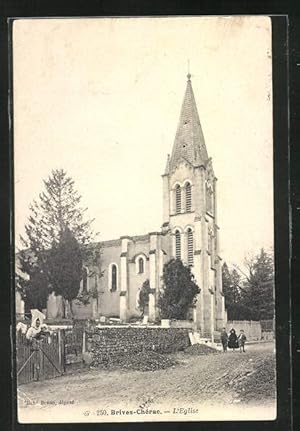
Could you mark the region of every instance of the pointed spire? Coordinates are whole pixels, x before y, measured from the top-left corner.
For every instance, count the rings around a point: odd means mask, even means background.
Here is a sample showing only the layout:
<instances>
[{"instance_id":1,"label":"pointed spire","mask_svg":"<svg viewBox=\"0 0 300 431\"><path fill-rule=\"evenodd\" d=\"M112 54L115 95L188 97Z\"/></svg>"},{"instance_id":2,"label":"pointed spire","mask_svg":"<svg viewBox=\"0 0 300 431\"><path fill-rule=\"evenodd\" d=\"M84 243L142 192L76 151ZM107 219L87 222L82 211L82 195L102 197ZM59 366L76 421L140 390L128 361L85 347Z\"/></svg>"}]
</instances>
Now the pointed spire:
<instances>
[{"instance_id":1,"label":"pointed spire","mask_svg":"<svg viewBox=\"0 0 300 431\"><path fill-rule=\"evenodd\" d=\"M169 165L169 170L171 171L175 169L179 160L183 158L189 162L194 166L196 166L207 161L208 156L196 104L191 82L191 75L188 70L187 79L187 84L179 121Z\"/></svg>"},{"instance_id":2,"label":"pointed spire","mask_svg":"<svg viewBox=\"0 0 300 431\"><path fill-rule=\"evenodd\" d=\"M190 67L190 60L188 60L188 72L187 77L189 82L191 80Z\"/></svg>"}]
</instances>

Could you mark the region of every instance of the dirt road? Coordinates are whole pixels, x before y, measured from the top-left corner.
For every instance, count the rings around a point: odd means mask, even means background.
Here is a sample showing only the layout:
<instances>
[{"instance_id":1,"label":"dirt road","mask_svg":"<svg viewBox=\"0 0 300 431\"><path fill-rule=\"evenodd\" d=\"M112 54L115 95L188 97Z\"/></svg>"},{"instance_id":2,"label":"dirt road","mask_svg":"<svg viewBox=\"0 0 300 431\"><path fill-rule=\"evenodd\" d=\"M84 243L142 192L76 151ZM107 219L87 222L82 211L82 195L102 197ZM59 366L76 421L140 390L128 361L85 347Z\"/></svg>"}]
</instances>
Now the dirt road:
<instances>
[{"instance_id":1,"label":"dirt road","mask_svg":"<svg viewBox=\"0 0 300 431\"><path fill-rule=\"evenodd\" d=\"M215 420L217 416L224 420L231 419L236 415L240 419L245 419L254 414L259 418L274 417L275 413L274 347L273 343L248 345L245 353L234 352L220 353L204 356L191 356L184 353L175 354L179 364L166 370L160 370L152 372L126 371L85 370L54 379L20 386L19 391L19 417L21 422L29 422L34 414L36 422L43 422L50 419L59 422L82 421L93 422L130 421L138 415L137 420L172 420L176 421L184 419L193 420Z\"/></svg>"}]
</instances>

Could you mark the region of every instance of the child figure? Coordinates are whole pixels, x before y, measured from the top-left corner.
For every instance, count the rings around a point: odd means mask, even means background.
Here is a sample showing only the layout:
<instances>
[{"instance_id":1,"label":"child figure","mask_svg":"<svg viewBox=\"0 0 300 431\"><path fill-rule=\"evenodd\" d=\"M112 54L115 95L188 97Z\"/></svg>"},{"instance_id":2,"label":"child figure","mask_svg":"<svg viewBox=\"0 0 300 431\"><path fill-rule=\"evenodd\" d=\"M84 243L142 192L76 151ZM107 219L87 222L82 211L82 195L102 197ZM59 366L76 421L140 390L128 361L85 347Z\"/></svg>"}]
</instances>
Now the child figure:
<instances>
[{"instance_id":1,"label":"child figure","mask_svg":"<svg viewBox=\"0 0 300 431\"><path fill-rule=\"evenodd\" d=\"M221 340L223 348L223 352L227 352L228 340L228 335L226 331L226 328L223 328L221 334Z\"/></svg>"},{"instance_id":2,"label":"child figure","mask_svg":"<svg viewBox=\"0 0 300 431\"><path fill-rule=\"evenodd\" d=\"M238 343L240 350L240 352L245 352L245 348L244 348L246 340L246 337L243 330L240 330L240 333L238 337Z\"/></svg>"}]
</instances>

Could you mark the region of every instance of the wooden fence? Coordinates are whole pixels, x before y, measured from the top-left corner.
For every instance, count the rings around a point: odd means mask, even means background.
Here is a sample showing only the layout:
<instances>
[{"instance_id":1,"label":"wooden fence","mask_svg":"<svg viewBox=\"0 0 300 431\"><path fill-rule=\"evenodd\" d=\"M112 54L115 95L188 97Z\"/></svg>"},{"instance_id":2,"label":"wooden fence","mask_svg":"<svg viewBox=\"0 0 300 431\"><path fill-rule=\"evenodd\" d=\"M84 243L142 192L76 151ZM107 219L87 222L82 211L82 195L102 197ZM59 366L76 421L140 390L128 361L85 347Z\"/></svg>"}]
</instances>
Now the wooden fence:
<instances>
[{"instance_id":1,"label":"wooden fence","mask_svg":"<svg viewBox=\"0 0 300 431\"><path fill-rule=\"evenodd\" d=\"M19 385L30 382L53 378L62 375L65 370L65 360L64 337L63 331L57 331L57 332L45 337L41 341L33 340L31 343L22 333L17 333L16 340L16 351L17 373L17 381Z\"/></svg>"},{"instance_id":2,"label":"wooden fence","mask_svg":"<svg viewBox=\"0 0 300 431\"><path fill-rule=\"evenodd\" d=\"M16 350L17 372L17 380L18 384L23 384L35 381L50 379L62 375L71 365L82 364L83 335L83 327L77 326L69 329L58 329L50 335L45 337L40 341L34 340L31 342L26 339L25 335L19 332L16 335Z\"/></svg>"}]
</instances>

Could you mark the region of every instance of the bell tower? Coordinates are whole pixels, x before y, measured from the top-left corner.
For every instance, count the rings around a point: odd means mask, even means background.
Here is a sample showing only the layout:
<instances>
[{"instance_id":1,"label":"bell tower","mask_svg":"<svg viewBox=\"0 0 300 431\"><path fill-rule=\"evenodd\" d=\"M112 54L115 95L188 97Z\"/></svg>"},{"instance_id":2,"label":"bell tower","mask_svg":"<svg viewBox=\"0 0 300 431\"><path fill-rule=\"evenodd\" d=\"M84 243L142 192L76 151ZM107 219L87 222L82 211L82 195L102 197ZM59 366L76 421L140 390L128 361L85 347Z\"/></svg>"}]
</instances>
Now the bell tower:
<instances>
[{"instance_id":1,"label":"bell tower","mask_svg":"<svg viewBox=\"0 0 300 431\"><path fill-rule=\"evenodd\" d=\"M214 174L212 162L208 155L191 82L191 73L187 74L187 82L171 156L168 155L166 167L163 177L163 219L162 232L170 236L170 243L171 257L179 258L186 264L190 266L201 291L197 299L196 307L194 311L194 318L201 333L201 336L213 338L216 331L220 331L224 324L225 311L222 287L221 259L219 255L219 227L217 223L217 208L216 189L217 179Z\"/></svg>"}]
</instances>

